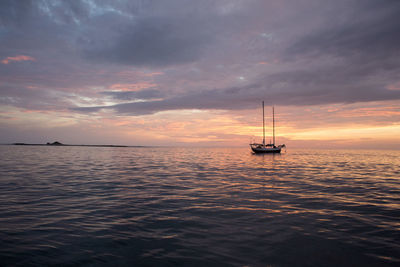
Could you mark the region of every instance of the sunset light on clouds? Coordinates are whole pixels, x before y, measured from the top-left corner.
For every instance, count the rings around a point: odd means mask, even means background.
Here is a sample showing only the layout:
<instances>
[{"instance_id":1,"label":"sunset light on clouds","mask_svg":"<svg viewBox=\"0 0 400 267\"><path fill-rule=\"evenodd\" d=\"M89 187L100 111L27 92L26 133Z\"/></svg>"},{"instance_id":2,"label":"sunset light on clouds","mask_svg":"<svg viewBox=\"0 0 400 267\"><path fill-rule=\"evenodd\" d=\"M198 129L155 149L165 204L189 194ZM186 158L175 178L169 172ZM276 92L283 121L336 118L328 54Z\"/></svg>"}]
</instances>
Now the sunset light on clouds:
<instances>
[{"instance_id":1,"label":"sunset light on clouds","mask_svg":"<svg viewBox=\"0 0 400 267\"><path fill-rule=\"evenodd\" d=\"M8 57L2 60L1 63L4 64L8 64L12 62L27 61L35 61L35 59L29 56L21 55L17 55L19 56L12 57Z\"/></svg>"},{"instance_id":2,"label":"sunset light on clouds","mask_svg":"<svg viewBox=\"0 0 400 267\"><path fill-rule=\"evenodd\" d=\"M261 100L266 102L267 135L271 135L272 106L276 106L277 138L289 147L332 147L400 149L400 22L398 18L400 3L396 1L257 1L181 1L44 1L0 1L0 143L24 142L29 143L44 143L57 140L69 144L167 145L188 146L246 146L253 140L259 141L262 136Z\"/></svg>"}]
</instances>

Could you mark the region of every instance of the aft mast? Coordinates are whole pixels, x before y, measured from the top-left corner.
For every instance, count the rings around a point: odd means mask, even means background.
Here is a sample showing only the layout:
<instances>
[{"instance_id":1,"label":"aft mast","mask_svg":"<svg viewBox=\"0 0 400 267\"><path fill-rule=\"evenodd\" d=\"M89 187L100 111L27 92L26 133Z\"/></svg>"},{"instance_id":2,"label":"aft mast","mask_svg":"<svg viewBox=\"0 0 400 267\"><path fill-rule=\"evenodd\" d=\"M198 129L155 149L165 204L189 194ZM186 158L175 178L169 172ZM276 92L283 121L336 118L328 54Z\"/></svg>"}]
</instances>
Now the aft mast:
<instances>
[{"instance_id":1,"label":"aft mast","mask_svg":"<svg viewBox=\"0 0 400 267\"><path fill-rule=\"evenodd\" d=\"M273 107L273 145L275 148L275 126L274 111L274 105Z\"/></svg>"},{"instance_id":2,"label":"aft mast","mask_svg":"<svg viewBox=\"0 0 400 267\"><path fill-rule=\"evenodd\" d=\"M263 145L265 148L265 126L264 111L264 101L262 101L263 115Z\"/></svg>"}]
</instances>

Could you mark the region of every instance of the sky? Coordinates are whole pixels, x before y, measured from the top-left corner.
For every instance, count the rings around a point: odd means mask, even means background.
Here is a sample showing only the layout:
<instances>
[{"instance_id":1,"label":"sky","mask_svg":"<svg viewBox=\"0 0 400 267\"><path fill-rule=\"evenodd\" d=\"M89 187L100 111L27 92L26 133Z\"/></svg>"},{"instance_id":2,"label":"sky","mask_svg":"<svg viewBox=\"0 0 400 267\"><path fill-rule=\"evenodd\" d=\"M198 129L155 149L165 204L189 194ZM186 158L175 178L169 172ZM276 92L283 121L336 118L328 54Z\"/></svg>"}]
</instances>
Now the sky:
<instances>
[{"instance_id":1,"label":"sky","mask_svg":"<svg viewBox=\"0 0 400 267\"><path fill-rule=\"evenodd\" d=\"M147 0L128 1L84 0L69 1L45 0L1 0L0 5L0 143L43 143L57 141L67 144L95 144L185 146L228 146L243 147L254 141L262 142L262 115L261 102L265 101L267 142L271 139L272 105L275 109L277 143L296 148L365 148L400 149L400 0L338 0L334 1L298 0L204 0L200 1L178 0L159 1Z\"/></svg>"}]
</instances>

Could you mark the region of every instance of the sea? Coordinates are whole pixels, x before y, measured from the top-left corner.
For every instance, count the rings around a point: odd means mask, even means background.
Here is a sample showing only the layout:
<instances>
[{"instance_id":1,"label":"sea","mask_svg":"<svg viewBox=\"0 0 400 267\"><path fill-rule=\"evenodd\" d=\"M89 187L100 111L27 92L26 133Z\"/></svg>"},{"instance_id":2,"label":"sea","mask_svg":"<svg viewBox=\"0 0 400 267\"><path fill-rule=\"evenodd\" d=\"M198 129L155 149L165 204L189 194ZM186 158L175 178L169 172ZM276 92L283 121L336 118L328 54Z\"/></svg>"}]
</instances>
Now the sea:
<instances>
[{"instance_id":1,"label":"sea","mask_svg":"<svg viewBox=\"0 0 400 267\"><path fill-rule=\"evenodd\" d=\"M0 266L400 266L400 151L356 150L323 150L289 149L281 154L252 155L249 147L237 148L141 147L105 147L25 146L2 145L0 149Z\"/></svg>"}]
</instances>

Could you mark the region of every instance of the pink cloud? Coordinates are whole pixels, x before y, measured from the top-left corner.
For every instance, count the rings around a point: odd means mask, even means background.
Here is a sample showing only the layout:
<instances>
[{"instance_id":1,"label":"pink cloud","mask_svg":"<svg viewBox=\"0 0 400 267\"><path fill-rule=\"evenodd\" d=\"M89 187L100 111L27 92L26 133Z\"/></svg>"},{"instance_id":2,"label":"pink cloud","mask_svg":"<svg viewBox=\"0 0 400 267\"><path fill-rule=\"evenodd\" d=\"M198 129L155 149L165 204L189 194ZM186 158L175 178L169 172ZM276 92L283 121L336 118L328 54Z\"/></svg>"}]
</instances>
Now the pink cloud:
<instances>
[{"instance_id":1,"label":"pink cloud","mask_svg":"<svg viewBox=\"0 0 400 267\"><path fill-rule=\"evenodd\" d=\"M17 61L15 62L24 61L36 61L36 59L30 56L22 55L18 55L14 57L8 57L2 60L1 63L4 64L9 64L10 62Z\"/></svg>"},{"instance_id":2,"label":"pink cloud","mask_svg":"<svg viewBox=\"0 0 400 267\"><path fill-rule=\"evenodd\" d=\"M387 86L387 89L390 90L400 90L400 82L396 82L398 83L391 84Z\"/></svg>"},{"instance_id":3,"label":"pink cloud","mask_svg":"<svg viewBox=\"0 0 400 267\"><path fill-rule=\"evenodd\" d=\"M117 73L115 74L121 77L126 77L130 78L135 77L152 77L162 75L164 75L164 72L157 72L159 71L153 72L152 72L134 71L130 70L125 70Z\"/></svg>"},{"instance_id":4,"label":"pink cloud","mask_svg":"<svg viewBox=\"0 0 400 267\"><path fill-rule=\"evenodd\" d=\"M147 82L139 82L139 83L121 84L114 84L109 87L113 90L120 91L138 91L156 86L156 84Z\"/></svg>"}]
</instances>

